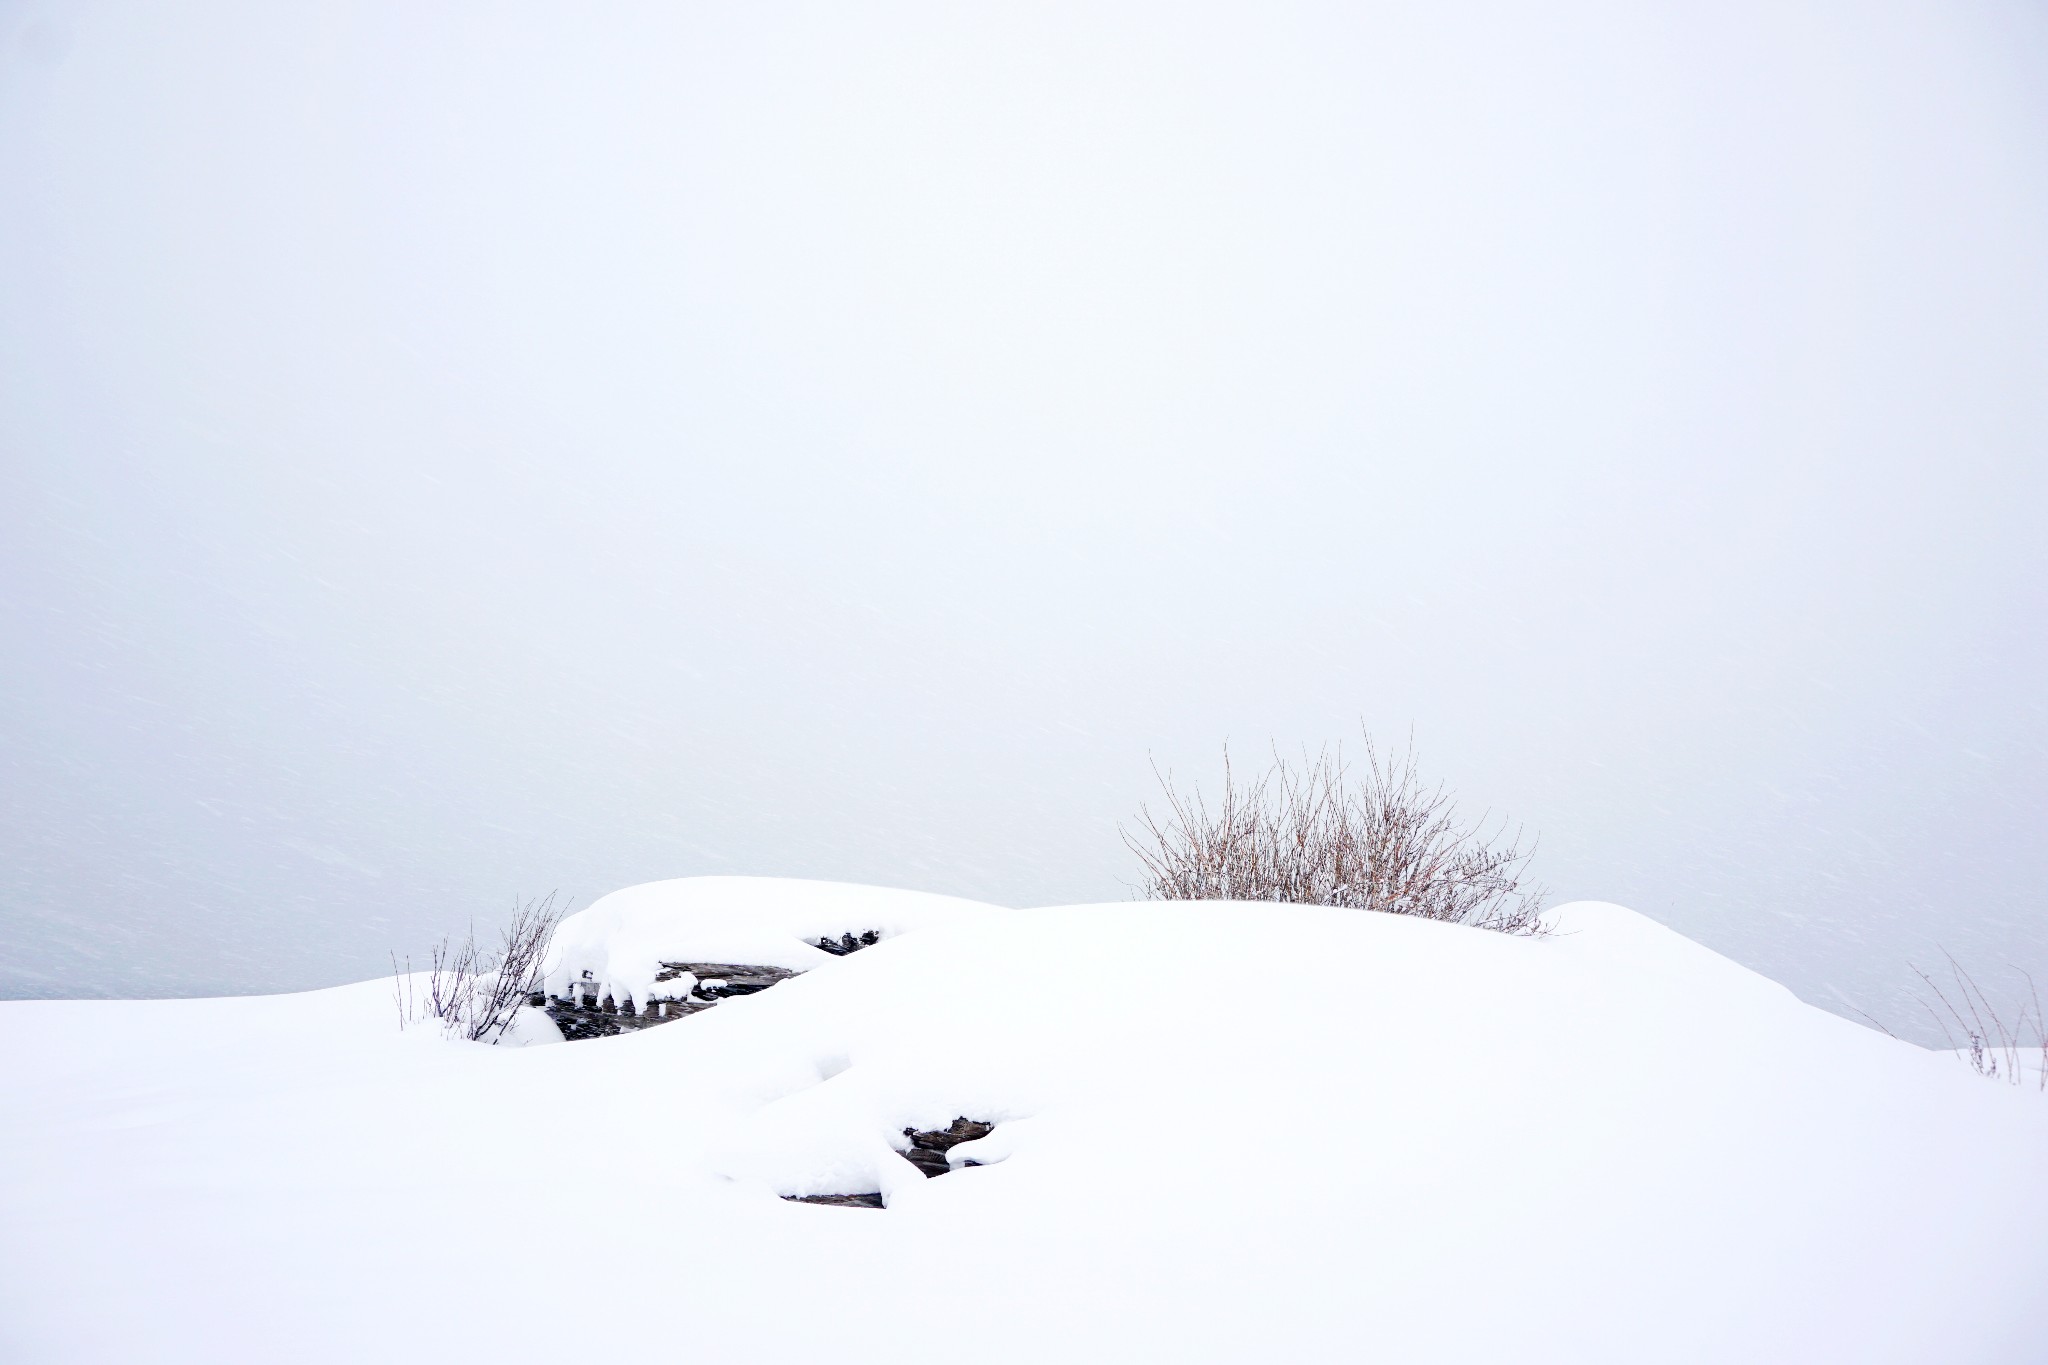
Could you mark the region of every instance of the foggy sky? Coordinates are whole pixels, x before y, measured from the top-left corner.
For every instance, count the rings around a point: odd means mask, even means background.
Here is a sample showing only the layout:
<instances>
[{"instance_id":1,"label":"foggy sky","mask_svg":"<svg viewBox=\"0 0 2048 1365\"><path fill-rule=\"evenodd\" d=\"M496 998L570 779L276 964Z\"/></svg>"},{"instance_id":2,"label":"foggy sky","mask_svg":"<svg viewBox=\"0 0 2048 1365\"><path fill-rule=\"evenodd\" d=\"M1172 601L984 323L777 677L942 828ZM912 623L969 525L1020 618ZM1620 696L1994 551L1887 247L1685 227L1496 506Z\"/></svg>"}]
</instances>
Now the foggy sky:
<instances>
[{"instance_id":1,"label":"foggy sky","mask_svg":"<svg viewBox=\"0 0 2048 1365\"><path fill-rule=\"evenodd\" d=\"M1951 950L1998 994L2048 967L2048 18L2025 2L1099 5L11 3L0 21L0 995L185 994L302 988L351 980L549 888L582 900L651 877L736 872L872 881L1026 904L1127 898L1137 870L1115 834L1162 767L1213 775L1219 751L1404 733L1465 802L1527 823L1555 897L1620 900L1830 1006L1917 1031L1908 966Z\"/></svg>"}]
</instances>

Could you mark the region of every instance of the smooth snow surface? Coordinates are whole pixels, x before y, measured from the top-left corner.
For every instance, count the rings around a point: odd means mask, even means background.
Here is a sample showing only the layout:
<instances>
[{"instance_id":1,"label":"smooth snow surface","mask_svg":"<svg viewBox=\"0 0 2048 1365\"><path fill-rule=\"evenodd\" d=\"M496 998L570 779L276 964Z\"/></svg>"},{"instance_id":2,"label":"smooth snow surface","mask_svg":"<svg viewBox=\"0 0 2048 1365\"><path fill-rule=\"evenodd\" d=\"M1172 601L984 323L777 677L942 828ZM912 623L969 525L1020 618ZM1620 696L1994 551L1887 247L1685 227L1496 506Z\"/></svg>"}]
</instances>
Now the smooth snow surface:
<instances>
[{"instance_id":1,"label":"smooth snow surface","mask_svg":"<svg viewBox=\"0 0 2048 1365\"><path fill-rule=\"evenodd\" d=\"M1089 1361L2040 1362L2048 1335L2048 1100L1799 1003L1788 992L1620 907L1583 903L1560 910L1558 935L1534 941L1360 912L1225 903L937 911L928 898L860 891L896 934L767 991L643 1033L564 1046L495 1049L397 1029L386 982L293 996L194 1001L1 1003L0 1358L10 1362L730 1358L759 1362ZM767 940L836 926L846 888L665 885ZM966 1116L999 1124L953 1157L985 1162L927 1182L896 1154L902 1131ZM791 1204L777 1194L883 1191L885 1211Z\"/></svg>"}]
</instances>

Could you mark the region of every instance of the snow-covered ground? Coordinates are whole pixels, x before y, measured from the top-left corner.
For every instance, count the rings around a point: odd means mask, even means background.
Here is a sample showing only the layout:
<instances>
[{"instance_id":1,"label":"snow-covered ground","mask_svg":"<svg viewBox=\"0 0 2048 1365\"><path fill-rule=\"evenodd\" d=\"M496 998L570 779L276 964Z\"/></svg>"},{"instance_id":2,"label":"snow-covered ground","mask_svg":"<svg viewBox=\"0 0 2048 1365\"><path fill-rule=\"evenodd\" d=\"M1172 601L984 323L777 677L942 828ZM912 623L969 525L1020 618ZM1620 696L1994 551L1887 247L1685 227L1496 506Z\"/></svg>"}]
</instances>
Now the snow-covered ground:
<instances>
[{"instance_id":1,"label":"snow-covered ground","mask_svg":"<svg viewBox=\"0 0 2048 1365\"><path fill-rule=\"evenodd\" d=\"M728 879L624 892L564 927L561 950L628 978L667 954L721 961L783 948L804 976L630 1036L555 1046L487 1048L397 1027L388 981L264 999L0 1003L0 1359L17 1362L742 1359L751 1362L1095 1361L2038 1362L2048 1357L2048 1098L1844 1021L1621 907L1583 902L1558 911L1559 933L1537 941L1361 912L1264 905L1125 904L1018 911L866 889ZM896 1153L904 1127L939 1127L960 1115L999 1125L956 1157L984 1162L927 1181ZM885 928L880 944L843 957L801 951L806 937ZM820 1207L776 1196L881 1190L887 1209Z\"/></svg>"}]
</instances>

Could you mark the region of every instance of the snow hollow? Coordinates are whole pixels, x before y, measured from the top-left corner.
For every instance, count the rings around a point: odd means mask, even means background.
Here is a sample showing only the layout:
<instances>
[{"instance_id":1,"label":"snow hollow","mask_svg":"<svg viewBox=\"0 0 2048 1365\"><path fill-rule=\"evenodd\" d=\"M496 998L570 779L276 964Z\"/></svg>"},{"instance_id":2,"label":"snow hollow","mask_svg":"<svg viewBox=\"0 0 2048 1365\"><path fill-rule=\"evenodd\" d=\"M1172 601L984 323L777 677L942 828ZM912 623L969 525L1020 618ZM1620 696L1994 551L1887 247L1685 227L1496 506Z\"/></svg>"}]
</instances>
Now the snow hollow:
<instances>
[{"instance_id":1,"label":"snow hollow","mask_svg":"<svg viewBox=\"0 0 2048 1365\"><path fill-rule=\"evenodd\" d=\"M563 923L550 967L557 994L581 980L638 1001L685 982L662 963L752 964L790 974L669 1023L559 1046L483 1046L399 1026L390 980L290 996L176 1001L0 1003L0 1358L13 1362L741 1359L751 1362L1103 1361L2038 1362L2048 1357L2048 1099L1800 1003L1788 991L1618 906L1562 906L1547 937L1522 938L1367 912L1263 904L1124 904L1014 910L920 894L807 882L723 878L660 883L616 893ZM559 1036L534 1009L515 1038ZM863 1194L878 1208L802 1202Z\"/></svg>"}]
</instances>

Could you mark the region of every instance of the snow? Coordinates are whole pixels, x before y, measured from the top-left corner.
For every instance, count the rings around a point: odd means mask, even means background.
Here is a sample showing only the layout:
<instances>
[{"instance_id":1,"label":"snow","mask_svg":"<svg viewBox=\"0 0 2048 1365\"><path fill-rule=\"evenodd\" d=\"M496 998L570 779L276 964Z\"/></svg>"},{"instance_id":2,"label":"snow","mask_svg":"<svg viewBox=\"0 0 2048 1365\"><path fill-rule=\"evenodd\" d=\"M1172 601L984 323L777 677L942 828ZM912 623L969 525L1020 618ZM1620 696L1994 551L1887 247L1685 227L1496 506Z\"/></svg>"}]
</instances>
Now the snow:
<instances>
[{"instance_id":1,"label":"snow","mask_svg":"<svg viewBox=\"0 0 2048 1365\"><path fill-rule=\"evenodd\" d=\"M778 967L803 973L835 957L814 945L818 939L877 931L883 938L996 908L984 903L940 895L820 881L726 876L675 879L639 885L609 894L582 911L566 917L556 932L546 978L551 994L568 996L571 982L593 983L596 997L645 1003L664 962L691 961ZM664 985L663 994L683 995L690 982Z\"/></svg>"},{"instance_id":2,"label":"snow","mask_svg":"<svg viewBox=\"0 0 2048 1365\"><path fill-rule=\"evenodd\" d=\"M1369 913L1267 905L1135 904L1008 910L872 889L722 879L622 891L564 925L561 966L635 981L651 955L806 967L795 979L669 1025L570 1046L490 1048L397 1029L388 982L246 1000L0 1003L0 1360L365 1361L425 1352L812 1361L2039 1361L2048 1318L2037 1289L2048 1263L2048 1098L1801 1004L1789 992L1619 906L1564 906L1548 939L1522 939ZM940 1127L959 1115L998 1123L930 1181L898 1157L904 1127ZM875 926L889 937L847 957L803 958L804 938ZM814 1207L776 1196L877 1190L886 1210Z\"/></svg>"}]
</instances>

